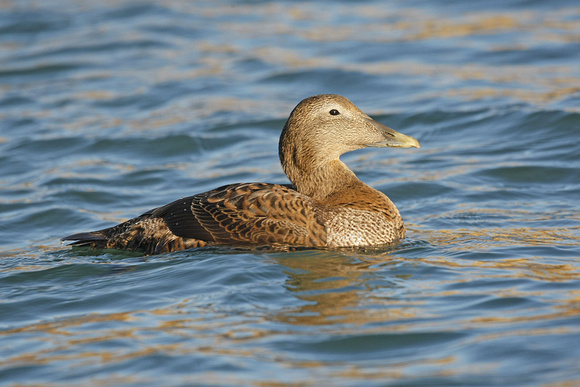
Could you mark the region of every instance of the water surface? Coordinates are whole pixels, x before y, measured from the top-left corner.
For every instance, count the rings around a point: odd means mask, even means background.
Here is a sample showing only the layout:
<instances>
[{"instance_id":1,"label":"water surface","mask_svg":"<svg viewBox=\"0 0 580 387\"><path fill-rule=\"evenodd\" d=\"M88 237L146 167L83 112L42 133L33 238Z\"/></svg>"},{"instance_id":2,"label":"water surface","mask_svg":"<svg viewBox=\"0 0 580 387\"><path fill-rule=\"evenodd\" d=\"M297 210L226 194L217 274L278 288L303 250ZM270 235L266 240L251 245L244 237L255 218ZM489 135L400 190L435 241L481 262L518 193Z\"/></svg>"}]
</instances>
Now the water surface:
<instances>
[{"instance_id":1,"label":"water surface","mask_svg":"<svg viewBox=\"0 0 580 387\"><path fill-rule=\"evenodd\" d=\"M0 383L4 385L454 385L580 385L580 271L580 8L574 1L408 2L276 2L84 1L3 2L0 11ZM288 113L301 99L317 93L341 93L379 121L421 140L421 150L369 149L346 154L342 159L367 183L387 194L399 207L409 231L405 242L388 248L280 251L208 248L147 257L127 252L68 249L58 239L73 232L106 227L168 202L229 183L251 181L287 183L277 157L277 140Z\"/></svg>"}]
</instances>

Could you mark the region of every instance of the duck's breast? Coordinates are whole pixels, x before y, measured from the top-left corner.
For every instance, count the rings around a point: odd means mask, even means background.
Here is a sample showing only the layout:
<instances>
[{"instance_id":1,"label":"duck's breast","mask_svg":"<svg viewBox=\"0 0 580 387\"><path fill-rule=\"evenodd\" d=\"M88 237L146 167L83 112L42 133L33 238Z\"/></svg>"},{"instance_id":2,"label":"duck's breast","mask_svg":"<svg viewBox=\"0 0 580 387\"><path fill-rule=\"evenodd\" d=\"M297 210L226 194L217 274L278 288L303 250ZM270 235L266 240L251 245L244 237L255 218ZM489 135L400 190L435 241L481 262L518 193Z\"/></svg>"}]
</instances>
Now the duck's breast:
<instances>
[{"instance_id":1,"label":"duck's breast","mask_svg":"<svg viewBox=\"0 0 580 387\"><path fill-rule=\"evenodd\" d=\"M388 244L401 239L405 238L405 230L403 222L397 210L395 214L390 211L384 212L379 212L346 207L330 209L326 215L327 245L331 247L366 246Z\"/></svg>"}]
</instances>

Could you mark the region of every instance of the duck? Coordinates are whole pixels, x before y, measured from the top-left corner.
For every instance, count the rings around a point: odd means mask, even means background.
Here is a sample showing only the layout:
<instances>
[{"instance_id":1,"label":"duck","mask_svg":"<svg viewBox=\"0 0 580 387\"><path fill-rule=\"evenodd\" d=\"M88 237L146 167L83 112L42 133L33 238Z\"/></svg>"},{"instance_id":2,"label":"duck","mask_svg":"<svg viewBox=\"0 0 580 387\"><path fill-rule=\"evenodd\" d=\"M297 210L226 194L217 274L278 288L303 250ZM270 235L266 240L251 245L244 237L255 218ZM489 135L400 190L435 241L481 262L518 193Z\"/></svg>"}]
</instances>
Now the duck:
<instances>
[{"instance_id":1,"label":"duck","mask_svg":"<svg viewBox=\"0 0 580 387\"><path fill-rule=\"evenodd\" d=\"M96 231L78 233L64 237L61 241L71 241L72 246L99 249L114 249L135 251L150 255L211 246L291 248L295 247L314 248L366 247L393 244L405 238L406 234L403 220L397 208L385 194L362 182L340 159L341 154L363 148L421 148L418 140L413 137L400 133L371 118L344 96L333 94L321 94L304 99L293 109L282 130L278 148L281 165L291 184L276 184L256 182L228 184L209 191L182 198L163 206L155 208L117 225Z\"/></svg>"}]
</instances>

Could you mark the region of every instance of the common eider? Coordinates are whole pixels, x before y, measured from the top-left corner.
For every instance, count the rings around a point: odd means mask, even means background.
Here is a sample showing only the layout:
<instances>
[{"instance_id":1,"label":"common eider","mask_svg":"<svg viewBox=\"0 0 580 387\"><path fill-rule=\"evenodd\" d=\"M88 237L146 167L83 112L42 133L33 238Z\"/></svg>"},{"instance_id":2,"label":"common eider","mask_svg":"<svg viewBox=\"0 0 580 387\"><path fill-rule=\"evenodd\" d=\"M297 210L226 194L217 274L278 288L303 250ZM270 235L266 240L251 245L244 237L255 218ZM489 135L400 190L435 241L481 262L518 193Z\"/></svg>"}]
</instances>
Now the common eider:
<instances>
[{"instance_id":1,"label":"common eider","mask_svg":"<svg viewBox=\"0 0 580 387\"><path fill-rule=\"evenodd\" d=\"M61 239L65 241L75 241L70 245L106 249L119 249L139 251L149 255L211 245L252 246L352 247L388 244L405 238L405 227L398 210L386 195L362 182L339 158L344 153L366 147L420 148L420 143L414 138L400 133L370 118L344 96L328 94L309 97L300 102L291 113L282 131L279 144L279 156L284 171L292 184L246 183L230 184L206 192L183 198L112 227L97 231L74 234Z\"/></svg>"}]
</instances>

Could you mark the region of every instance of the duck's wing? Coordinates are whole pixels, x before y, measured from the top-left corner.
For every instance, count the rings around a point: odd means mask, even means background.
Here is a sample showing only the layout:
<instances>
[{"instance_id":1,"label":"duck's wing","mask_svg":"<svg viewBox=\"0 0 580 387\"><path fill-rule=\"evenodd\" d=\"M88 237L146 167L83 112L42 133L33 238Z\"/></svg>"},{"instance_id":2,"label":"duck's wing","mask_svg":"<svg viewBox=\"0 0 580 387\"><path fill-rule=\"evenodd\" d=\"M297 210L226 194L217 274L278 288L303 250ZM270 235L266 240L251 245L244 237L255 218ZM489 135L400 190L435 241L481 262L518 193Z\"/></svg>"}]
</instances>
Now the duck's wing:
<instances>
[{"instance_id":1,"label":"duck's wing","mask_svg":"<svg viewBox=\"0 0 580 387\"><path fill-rule=\"evenodd\" d=\"M151 216L162 218L174 235L186 238L195 238L219 244L272 245L276 244L310 246L321 246L326 244L326 231L318 215L318 207L309 199L288 186L262 183L245 183L224 186L211 191L176 201L153 211Z\"/></svg>"},{"instance_id":2,"label":"duck's wing","mask_svg":"<svg viewBox=\"0 0 580 387\"><path fill-rule=\"evenodd\" d=\"M255 246L275 245L322 246L326 245L326 230L319 216L319 208L309 199L288 186L262 183L245 183L228 185L203 193L180 199L164 206L148 211L140 216L110 228L94 232L75 234L62 239L73 240L75 245L144 251L147 255L215 244Z\"/></svg>"}]
</instances>

